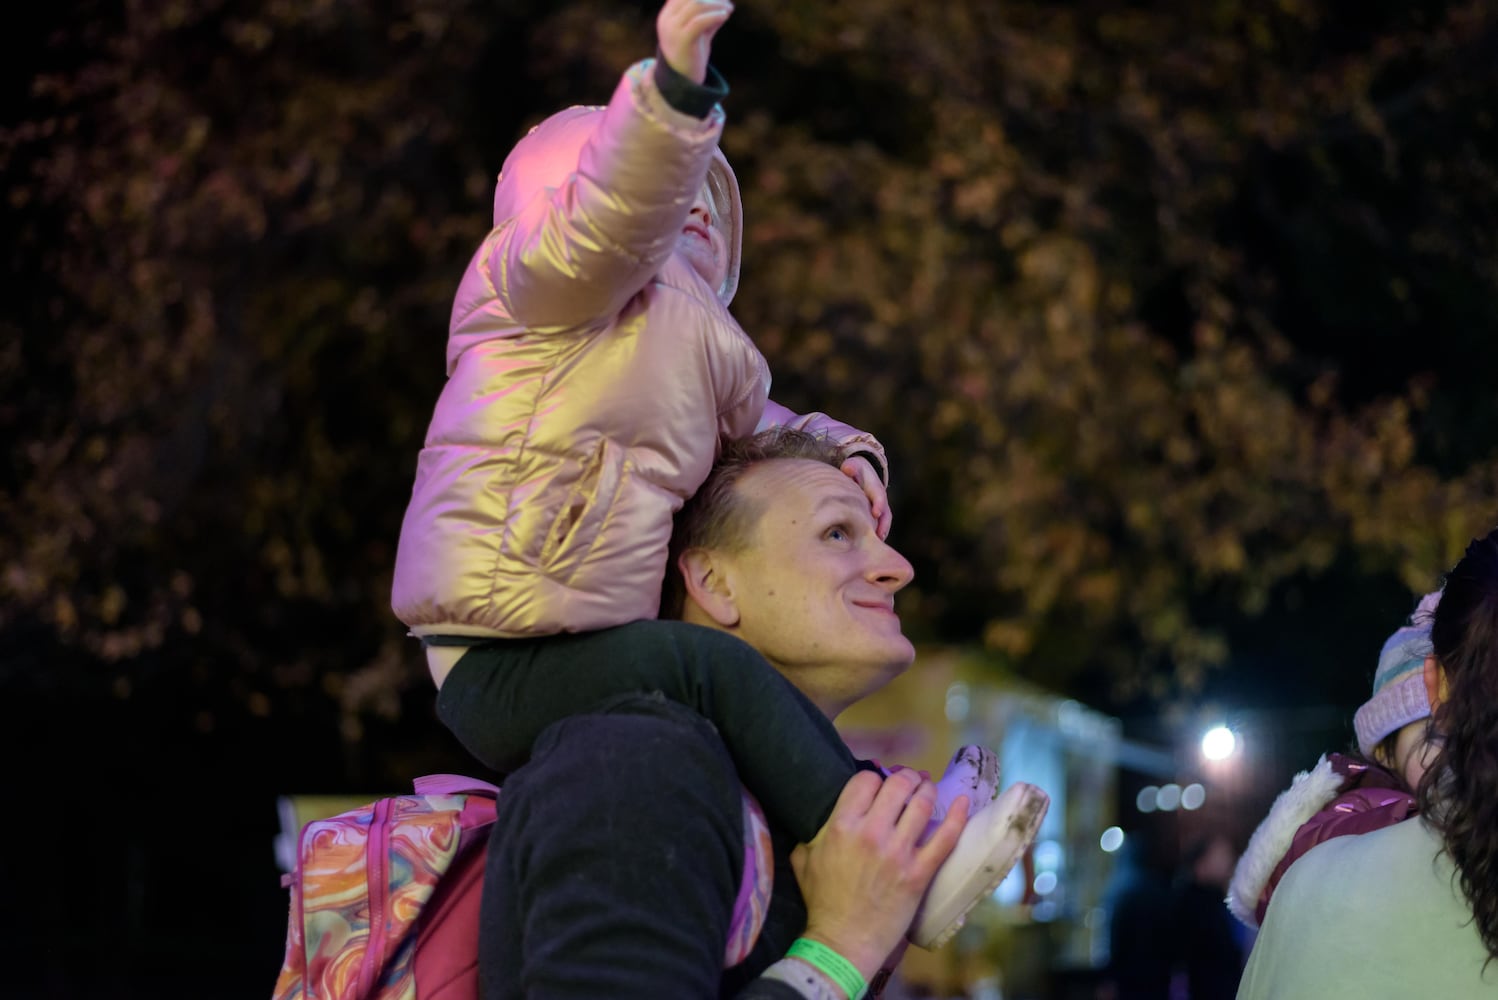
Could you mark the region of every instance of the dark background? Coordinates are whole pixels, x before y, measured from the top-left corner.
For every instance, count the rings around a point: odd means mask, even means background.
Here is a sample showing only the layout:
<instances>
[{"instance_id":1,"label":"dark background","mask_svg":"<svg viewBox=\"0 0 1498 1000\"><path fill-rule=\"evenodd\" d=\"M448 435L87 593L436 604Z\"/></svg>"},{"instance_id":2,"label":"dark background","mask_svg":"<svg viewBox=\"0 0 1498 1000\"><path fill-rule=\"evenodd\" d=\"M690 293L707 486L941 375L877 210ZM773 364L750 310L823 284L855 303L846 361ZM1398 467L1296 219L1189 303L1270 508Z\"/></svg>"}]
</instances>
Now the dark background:
<instances>
[{"instance_id":1,"label":"dark background","mask_svg":"<svg viewBox=\"0 0 1498 1000\"><path fill-rule=\"evenodd\" d=\"M1237 718L1275 750L1244 802L1261 803L1317 753L1346 743L1383 640L1495 516L1498 233L1498 18L1486 3L1076 3L867 0L858 4L741 4L714 50L732 89L723 146L739 173L746 210L743 283L733 309L770 358L778 400L875 430L891 454L897 542L918 568L900 610L922 644L982 646L1001 667L1123 719L1132 738L1170 747L1207 713ZM279 961L286 912L271 856L277 793L394 790L428 770L474 770L433 719L420 655L387 609L393 546L426 420L442 380L443 335L456 278L488 225L493 174L523 128L561 105L604 102L623 67L652 49L651 5L397 0L373 4L147 0L36 7L7 31L0 74L6 286L0 332L0 712L15 801L3 873L10 910L8 996L267 996Z\"/></svg>"}]
</instances>

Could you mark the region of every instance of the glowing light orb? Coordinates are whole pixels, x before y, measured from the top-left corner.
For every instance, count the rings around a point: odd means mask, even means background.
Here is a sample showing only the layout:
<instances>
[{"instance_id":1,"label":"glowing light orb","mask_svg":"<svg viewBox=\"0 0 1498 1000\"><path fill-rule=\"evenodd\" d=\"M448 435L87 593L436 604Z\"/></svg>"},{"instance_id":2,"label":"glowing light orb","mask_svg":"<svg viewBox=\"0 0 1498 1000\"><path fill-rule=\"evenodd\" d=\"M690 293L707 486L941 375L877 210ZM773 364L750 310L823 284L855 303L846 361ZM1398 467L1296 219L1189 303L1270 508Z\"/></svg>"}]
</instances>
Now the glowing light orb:
<instances>
[{"instance_id":1,"label":"glowing light orb","mask_svg":"<svg viewBox=\"0 0 1498 1000\"><path fill-rule=\"evenodd\" d=\"M1208 760L1217 761L1225 760L1233 754L1237 747L1237 738L1233 731L1225 726L1220 725L1212 728L1203 735L1201 742L1202 755Z\"/></svg>"}]
</instances>

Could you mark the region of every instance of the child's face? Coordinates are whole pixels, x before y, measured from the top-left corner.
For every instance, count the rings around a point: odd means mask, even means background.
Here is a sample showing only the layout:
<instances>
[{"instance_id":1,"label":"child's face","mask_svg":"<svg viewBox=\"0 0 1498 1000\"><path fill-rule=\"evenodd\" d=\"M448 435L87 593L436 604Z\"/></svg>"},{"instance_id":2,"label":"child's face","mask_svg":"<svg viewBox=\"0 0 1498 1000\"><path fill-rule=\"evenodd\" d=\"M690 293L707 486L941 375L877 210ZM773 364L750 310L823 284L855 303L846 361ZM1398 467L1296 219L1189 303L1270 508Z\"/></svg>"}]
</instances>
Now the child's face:
<instances>
[{"instance_id":1,"label":"child's face","mask_svg":"<svg viewBox=\"0 0 1498 1000\"><path fill-rule=\"evenodd\" d=\"M725 235L722 230L721 213L715 206L708 183L705 182L698 193L677 244L678 250L715 292L721 289L726 279L727 263L727 245Z\"/></svg>"}]
</instances>

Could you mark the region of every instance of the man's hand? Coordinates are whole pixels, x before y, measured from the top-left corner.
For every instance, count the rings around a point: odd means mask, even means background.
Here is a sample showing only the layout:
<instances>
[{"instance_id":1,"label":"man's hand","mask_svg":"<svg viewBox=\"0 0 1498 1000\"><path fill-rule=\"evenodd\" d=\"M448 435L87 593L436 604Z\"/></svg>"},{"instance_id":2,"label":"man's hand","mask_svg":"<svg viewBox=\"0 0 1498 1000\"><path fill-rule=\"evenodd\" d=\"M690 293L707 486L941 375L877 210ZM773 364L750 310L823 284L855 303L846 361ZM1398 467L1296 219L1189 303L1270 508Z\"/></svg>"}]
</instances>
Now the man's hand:
<instances>
[{"instance_id":1,"label":"man's hand","mask_svg":"<svg viewBox=\"0 0 1498 1000\"><path fill-rule=\"evenodd\" d=\"M666 0L657 17L658 44L662 56L673 70L699 84L705 81L713 36L733 12L733 4L728 0Z\"/></svg>"},{"instance_id":2,"label":"man's hand","mask_svg":"<svg viewBox=\"0 0 1498 1000\"><path fill-rule=\"evenodd\" d=\"M804 935L837 951L857 967L866 980L871 980L902 942L929 883L954 846L969 814L967 797L960 797L930 837L922 842L936 802L935 784L906 768L883 779L870 772L860 772L848 782L826 824L810 844L798 845L790 859L807 904L808 920Z\"/></svg>"},{"instance_id":3,"label":"man's hand","mask_svg":"<svg viewBox=\"0 0 1498 1000\"><path fill-rule=\"evenodd\" d=\"M892 513L889 506L886 488L874 466L866 457L856 455L844 461L840 468L843 473L853 479L863 492L870 502L871 515L875 518L878 537L882 540L886 539L892 524Z\"/></svg>"}]
</instances>

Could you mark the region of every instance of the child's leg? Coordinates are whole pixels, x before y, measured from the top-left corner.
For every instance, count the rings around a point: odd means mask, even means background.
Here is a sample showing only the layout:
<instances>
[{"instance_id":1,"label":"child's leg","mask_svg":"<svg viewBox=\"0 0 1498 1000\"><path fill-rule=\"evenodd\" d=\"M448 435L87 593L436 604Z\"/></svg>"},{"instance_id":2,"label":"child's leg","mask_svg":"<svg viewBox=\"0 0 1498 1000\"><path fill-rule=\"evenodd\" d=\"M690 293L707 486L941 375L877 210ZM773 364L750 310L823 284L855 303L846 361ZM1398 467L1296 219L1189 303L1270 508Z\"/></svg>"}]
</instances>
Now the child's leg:
<instances>
[{"instance_id":1,"label":"child's leg","mask_svg":"<svg viewBox=\"0 0 1498 1000\"><path fill-rule=\"evenodd\" d=\"M748 645L724 632L678 622L651 620L596 632L487 643L466 652L438 692L438 712L443 721L483 764L504 775L525 761L537 736L546 726L622 693L657 692L702 714L717 727L746 785L774 820L801 841L810 840L824 823L844 785L860 767L828 719Z\"/></svg>"}]
</instances>

